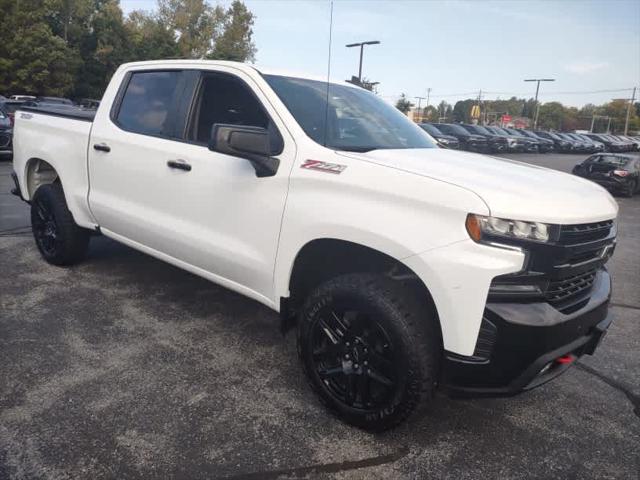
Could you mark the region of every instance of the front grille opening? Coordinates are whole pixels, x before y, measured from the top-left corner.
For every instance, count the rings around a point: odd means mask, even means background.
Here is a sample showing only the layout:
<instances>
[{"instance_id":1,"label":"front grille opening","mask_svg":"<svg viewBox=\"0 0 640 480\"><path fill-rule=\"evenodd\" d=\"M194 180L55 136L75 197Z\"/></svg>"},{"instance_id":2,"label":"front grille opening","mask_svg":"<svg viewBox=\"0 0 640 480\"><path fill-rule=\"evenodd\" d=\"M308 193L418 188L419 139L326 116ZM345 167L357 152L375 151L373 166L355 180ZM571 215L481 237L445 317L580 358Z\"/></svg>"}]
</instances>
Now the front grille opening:
<instances>
[{"instance_id":1,"label":"front grille opening","mask_svg":"<svg viewBox=\"0 0 640 480\"><path fill-rule=\"evenodd\" d=\"M568 307L573 301L578 299L589 291L592 287L596 277L597 270L593 269L582 273L556 280L550 282L545 295L546 300L555 307L561 310L563 306Z\"/></svg>"},{"instance_id":2,"label":"front grille opening","mask_svg":"<svg viewBox=\"0 0 640 480\"><path fill-rule=\"evenodd\" d=\"M613 226L613 220L608 220L604 221L585 224L569 225L562 225L560 231L559 243L566 245L570 245L583 243L597 240L605 238L609 235L610 231Z\"/></svg>"}]
</instances>

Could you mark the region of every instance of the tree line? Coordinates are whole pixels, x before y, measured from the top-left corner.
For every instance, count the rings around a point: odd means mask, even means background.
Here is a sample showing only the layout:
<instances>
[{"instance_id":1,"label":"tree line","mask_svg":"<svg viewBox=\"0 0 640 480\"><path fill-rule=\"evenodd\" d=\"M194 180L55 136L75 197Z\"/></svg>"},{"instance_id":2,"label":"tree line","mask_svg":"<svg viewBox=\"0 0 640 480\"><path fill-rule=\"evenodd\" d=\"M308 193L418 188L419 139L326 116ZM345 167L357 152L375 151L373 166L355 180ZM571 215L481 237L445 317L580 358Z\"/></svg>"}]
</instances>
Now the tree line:
<instances>
[{"instance_id":1,"label":"tree line","mask_svg":"<svg viewBox=\"0 0 640 480\"><path fill-rule=\"evenodd\" d=\"M157 8L152 12L138 10L124 16L118 0L0 0L0 93L5 95L20 94L63 96L74 98L100 98L111 76L120 64L132 61L174 58L199 58L244 61L254 61L256 52L253 36L254 14L239 0L235 0L226 8L219 5L211 5L205 0L157 0Z\"/></svg>"},{"instance_id":2,"label":"tree line","mask_svg":"<svg viewBox=\"0 0 640 480\"><path fill-rule=\"evenodd\" d=\"M569 131L576 130L589 130L594 120L594 131L603 132L609 128L614 132L621 133L624 129L628 104L628 100L618 99L601 105L587 104L580 108L566 106L559 102L551 102L541 103L538 120L538 127L547 130ZM473 106L478 104L478 99L467 99L456 102L453 106L444 100L438 105L422 108L419 114L426 121L457 122L472 123L471 110ZM536 104L534 99L512 97L504 100L484 100L480 103L482 111L487 113L490 120L499 119L504 113L514 117L526 117L532 119L535 114ZM630 115L629 131L640 131L640 102L636 102L632 107ZM413 103L403 94L397 102L395 107L406 113L414 107Z\"/></svg>"}]
</instances>

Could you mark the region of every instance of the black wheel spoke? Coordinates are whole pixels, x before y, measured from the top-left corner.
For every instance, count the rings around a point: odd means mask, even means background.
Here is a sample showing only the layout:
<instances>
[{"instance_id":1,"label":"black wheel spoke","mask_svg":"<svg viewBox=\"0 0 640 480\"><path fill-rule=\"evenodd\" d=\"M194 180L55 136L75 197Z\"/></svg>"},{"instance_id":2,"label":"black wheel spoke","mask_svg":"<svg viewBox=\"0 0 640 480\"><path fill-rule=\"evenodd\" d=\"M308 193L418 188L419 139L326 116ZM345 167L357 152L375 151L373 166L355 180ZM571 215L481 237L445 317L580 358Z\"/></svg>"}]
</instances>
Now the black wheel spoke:
<instances>
[{"instance_id":1,"label":"black wheel spoke","mask_svg":"<svg viewBox=\"0 0 640 480\"><path fill-rule=\"evenodd\" d=\"M340 366L336 366L327 368L320 368L318 369L318 373L322 378L333 377L334 377L340 374L343 374L343 369L341 365Z\"/></svg>"},{"instance_id":2,"label":"black wheel spoke","mask_svg":"<svg viewBox=\"0 0 640 480\"><path fill-rule=\"evenodd\" d=\"M349 405L353 405L356 400L357 388L357 376L352 374L347 375L347 380L345 392L345 400Z\"/></svg>"},{"instance_id":3,"label":"black wheel spoke","mask_svg":"<svg viewBox=\"0 0 640 480\"><path fill-rule=\"evenodd\" d=\"M341 333L341 336L344 336L344 334L348 329L348 325L345 325L345 324L342 319L340 319L338 315L332 309L331 314L338 328Z\"/></svg>"},{"instance_id":4,"label":"black wheel spoke","mask_svg":"<svg viewBox=\"0 0 640 480\"><path fill-rule=\"evenodd\" d=\"M393 386L394 382L390 379L384 375L377 371L373 369L368 369L367 371L367 375L373 380L379 383L388 387Z\"/></svg>"},{"instance_id":5,"label":"black wheel spoke","mask_svg":"<svg viewBox=\"0 0 640 480\"><path fill-rule=\"evenodd\" d=\"M360 399L363 405L370 403L370 388L369 390L370 382L370 377L365 373L358 375L357 387Z\"/></svg>"},{"instance_id":6,"label":"black wheel spoke","mask_svg":"<svg viewBox=\"0 0 640 480\"><path fill-rule=\"evenodd\" d=\"M332 326L324 319L322 317L319 321L321 328L325 334L333 344L337 344L341 342L342 335Z\"/></svg>"},{"instance_id":7,"label":"black wheel spoke","mask_svg":"<svg viewBox=\"0 0 640 480\"><path fill-rule=\"evenodd\" d=\"M368 352L368 359L369 363L373 368L377 369L386 374L391 374L394 369L394 365L392 361L387 359L381 354L375 351L375 349L370 349Z\"/></svg>"}]
</instances>

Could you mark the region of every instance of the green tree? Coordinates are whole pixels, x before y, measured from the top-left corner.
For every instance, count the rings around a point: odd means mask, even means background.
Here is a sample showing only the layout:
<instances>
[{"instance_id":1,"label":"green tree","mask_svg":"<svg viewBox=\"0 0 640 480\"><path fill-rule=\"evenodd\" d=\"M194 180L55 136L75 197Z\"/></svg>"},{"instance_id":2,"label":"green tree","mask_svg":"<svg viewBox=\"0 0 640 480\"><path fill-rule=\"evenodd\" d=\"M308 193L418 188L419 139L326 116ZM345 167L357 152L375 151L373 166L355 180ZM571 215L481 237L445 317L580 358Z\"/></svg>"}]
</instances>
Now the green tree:
<instances>
[{"instance_id":1,"label":"green tree","mask_svg":"<svg viewBox=\"0 0 640 480\"><path fill-rule=\"evenodd\" d=\"M212 52L206 58L238 61L255 61L256 48L252 39L254 19L254 14L248 10L244 3L238 0L234 1L224 15L222 32L215 41L215 45Z\"/></svg>"},{"instance_id":2,"label":"green tree","mask_svg":"<svg viewBox=\"0 0 640 480\"><path fill-rule=\"evenodd\" d=\"M140 10L131 12L125 22L125 28L127 32L127 36L129 43L130 56L129 60L134 61L141 60L175 58L179 57L180 53L176 40L174 32L160 21L156 16Z\"/></svg>"},{"instance_id":3,"label":"green tree","mask_svg":"<svg viewBox=\"0 0 640 480\"><path fill-rule=\"evenodd\" d=\"M563 121L564 109L562 104L558 102L548 102L540 106L538 121L538 126L543 129L548 129L561 130Z\"/></svg>"},{"instance_id":4,"label":"green tree","mask_svg":"<svg viewBox=\"0 0 640 480\"><path fill-rule=\"evenodd\" d=\"M82 63L77 74L78 82L73 96L79 97L100 98L111 77L119 65L132 59L132 52L128 32L124 24L124 19L118 0L96 0L95 4L96 8L92 16L91 29L86 31L82 38L79 47Z\"/></svg>"},{"instance_id":5,"label":"green tree","mask_svg":"<svg viewBox=\"0 0 640 480\"><path fill-rule=\"evenodd\" d=\"M177 44L180 56L184 58L204 58L212 52L216 41L222 32L225 15L224 9L220 6L211 7L203 0L158 0L158 18L162 24L166 25L172 30L176 32L177 38Z\"/></svg>"},{"instance_id":6,"label":"green tree","mask_svg":"<svg viewBox=\"0 0 640 480\"><path fill-rule=\"evenodd\" d=\"M396 108L406 115L411 109L414 105L413 103L409 101L404 93L402 93L400 97L396 103Z\"/></svg>"},{"instance_id":7,"label":"green tree","mask_svg":"<svg viewBox=\"0 0 640 480\"><path fill-rule=\"evenodd\" d=\"M7 93L24 93L58 95L64 95L73 88L75 71L79 58L77 53L68 47L64 39L56 36L46 21L47 11L43 2L36 0L23 0L19 2L2 0L0 4L3 14L0 18L0 90Z\"/></svg>"}]
</instances>

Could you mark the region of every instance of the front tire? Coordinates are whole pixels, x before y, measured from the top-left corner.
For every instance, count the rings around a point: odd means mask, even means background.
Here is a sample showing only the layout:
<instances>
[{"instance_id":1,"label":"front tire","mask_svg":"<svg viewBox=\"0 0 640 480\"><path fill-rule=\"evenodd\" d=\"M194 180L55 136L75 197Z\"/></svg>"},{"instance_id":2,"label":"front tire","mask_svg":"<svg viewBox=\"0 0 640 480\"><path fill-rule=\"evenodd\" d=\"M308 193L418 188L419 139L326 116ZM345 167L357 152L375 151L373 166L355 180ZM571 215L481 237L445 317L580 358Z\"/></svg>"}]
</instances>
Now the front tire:
<instances>
[{"instance_id":1,"label":"front tire","mask_svg":"<svg viewBox=\"0 0 640 480\"><path fill-rule=\"evenodd\" d=\"M383 431L400 424L415 411L427 406L431 402L436 385L441 355L440 337L434 313L417 299L410 288L386 277L374 274L349 274L332 279L323 284L308 297L300 313L298 324L298 352L310 385L327 408L345 422L369 431Z\"/></svg>"},{"instance_id":2,"label":"front tire","mask_svg":"<svg viewBox=\"0 0 640 480\"><path fill-rule=\"evenodd\" d=\"M45 260L49 263L60 266L72 265L79 262L85 258L87 252L90 235L89 231L78 226L75 222L71 213L68 209L61 183L44 184L36 190L31 203L31 219L33 235L38 249Z\"/></svg>"}]
</instances>

